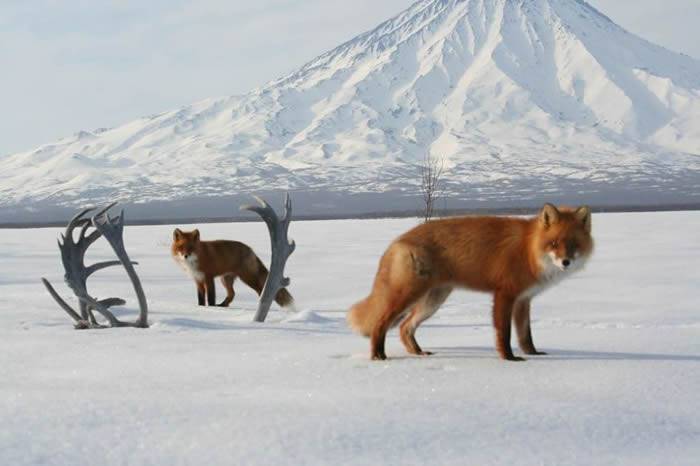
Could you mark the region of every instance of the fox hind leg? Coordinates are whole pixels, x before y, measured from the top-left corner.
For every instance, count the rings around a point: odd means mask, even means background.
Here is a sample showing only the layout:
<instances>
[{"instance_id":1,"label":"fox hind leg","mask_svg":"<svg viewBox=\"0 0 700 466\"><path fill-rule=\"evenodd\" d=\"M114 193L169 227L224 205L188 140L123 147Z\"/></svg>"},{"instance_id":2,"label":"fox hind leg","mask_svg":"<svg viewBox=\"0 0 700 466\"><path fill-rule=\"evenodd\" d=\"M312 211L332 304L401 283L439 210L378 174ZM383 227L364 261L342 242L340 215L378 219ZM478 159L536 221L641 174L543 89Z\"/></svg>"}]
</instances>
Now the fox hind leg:
<instances>
[{"instance_id":1,"label":"fox hind leg","mask_svg":"<svg viewBox=\"0 0 700 466\"><path fill-rule=\"evenodd\" d=\"M370 335L370 344L371 358L374 360L386 360L385 346L386 334L393 325L400 320L402 316L407 310L419 297L425 293L425 289L417 289L417 290L399 294L386 303L379 319Z\"/></svg>"},{"instance_id":2,"label":"fox hind leg","mask_svg":"<svg viewBox=\"0 0 700 466\"><path fill-rule=\"evenodd\" d=\"M377 307L370 312L377 317L372 326L370 334L370 351L372 360L386 360L385 345L386 334L390 328L398 323L409 308L432 288L433 279L429 255L424 254L422 250L401 244L394 244L381 259L370 301Z\"/></svg>"},{"instance_id":3,"label":"fox hind leg","mask_svg":"<svg viewBox=\"0 0 700 466\"><path fill-rule=\"evenodd\" d=\"M255 270L244 270L240 273L240 277L243 282L255 291L259 295L262 293L268 274L266 269L262 266Z\"/></svg>"},{"instance_id":4,"label":"fox hind leg","mask_svg":"<svg viewBox=\"0 0 700 466\"><path fill-rule=\"evenodd\" d=\"M402 342L408 353L416 355L428 356L434 353L422 350L415 337L416 331L420 324L434 315L440 307L446 301L453 289L449 287L433 288L422 297L418 301L413 307L408 316L401 325L400 330L400 337Z\"/></svg>"},{"instance_id":5,"label":"fox hind leg","mask_svg":"<svg viewBox=\"0 0 700 466\"><path fill-rule=\"evenodd\" d=\"M220 277L220 280L225 289L227 293L226 298L218 305L221 307L228 307L234 299L235 293L233 286L236 276L233 274L228 274Z\"/></svg>"}]
</instances>

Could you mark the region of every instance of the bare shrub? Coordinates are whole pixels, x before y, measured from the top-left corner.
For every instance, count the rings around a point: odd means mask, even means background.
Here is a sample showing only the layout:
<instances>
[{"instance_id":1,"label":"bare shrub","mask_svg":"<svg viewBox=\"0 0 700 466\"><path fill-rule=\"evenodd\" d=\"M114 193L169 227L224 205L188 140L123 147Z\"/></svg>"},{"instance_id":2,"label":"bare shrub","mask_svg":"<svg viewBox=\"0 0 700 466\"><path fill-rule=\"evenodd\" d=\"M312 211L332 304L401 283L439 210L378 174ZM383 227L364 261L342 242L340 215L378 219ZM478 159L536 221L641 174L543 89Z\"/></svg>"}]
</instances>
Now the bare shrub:
<instances>
[{"instance_id":1,"label":"bare shrub","mask_svg":"<svg viewBox=\"0 0 700 466\"><path fill-rule=\"evenodd\" d=\"M428 154L424 158L421 167L421 190L423 195L424 207L424 221L427 222L431 220L435 214L436 205L442 194L442 176L444 172L444 157L439 157Z\"/></svg>"}]
</instances>

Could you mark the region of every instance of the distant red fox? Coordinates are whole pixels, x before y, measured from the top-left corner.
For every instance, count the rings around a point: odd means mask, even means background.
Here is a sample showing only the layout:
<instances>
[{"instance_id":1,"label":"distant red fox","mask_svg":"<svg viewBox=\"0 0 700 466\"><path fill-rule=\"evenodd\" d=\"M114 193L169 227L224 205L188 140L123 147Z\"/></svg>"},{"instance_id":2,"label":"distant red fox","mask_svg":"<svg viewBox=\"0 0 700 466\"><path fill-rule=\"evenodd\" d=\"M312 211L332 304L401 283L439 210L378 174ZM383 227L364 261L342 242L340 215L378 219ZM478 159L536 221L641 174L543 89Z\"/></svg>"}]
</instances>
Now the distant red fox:
<instances>
[{"instance_id":1,"label":"distant red fox","mask_svg":"<svg viewBox=\"0 0 700 466\"><path fill-rule=\"evenodd\" d=\"M221 277L221 281L227 292L227 298L218 306L227 307L233 301L235 294L233 286L235 280L239 277L245 283L256 291L258 295L262 292L269 272L250 247L242 243L234 241L201 241L199 231L186 232L176 229L173 234L173 241L171 251L174 258L195 281L197 288L198 305L205 306L205 293L208 306L215 306L216 294L214 281L215 277ZM275 300L280 306L289 306L293 305L293 299L287 289L283 288L277 294Z\"/></svg>"},{"instance_id":2,"label":"distant red fox","mask_svg":"<svg viewBox=\"0 0 700 466\"><path fill-rule=\"evenodd\" d=\"M532 339L530 324L530 300L540 292L581 268L592 253L591 211L587 206L576 209L559 208L547 203L538 216L531 219L496 217L468 217L437 220L420 225L401 236L391 244L381 259L371 294L352 308L347 317L352 328L371 339L371 358L385 360L385 337L389 328L401 322L400 333L401 341L409 353L419 355L432 354L421 349L414 337L419 325L434 314L456 287L494 293L493 322L496 335L496 348L501 358L514 361L524 360L513 355L510 340L513 319L522 351L531 355L544 354L537 351Z\"/></svg>"}]
</instances>

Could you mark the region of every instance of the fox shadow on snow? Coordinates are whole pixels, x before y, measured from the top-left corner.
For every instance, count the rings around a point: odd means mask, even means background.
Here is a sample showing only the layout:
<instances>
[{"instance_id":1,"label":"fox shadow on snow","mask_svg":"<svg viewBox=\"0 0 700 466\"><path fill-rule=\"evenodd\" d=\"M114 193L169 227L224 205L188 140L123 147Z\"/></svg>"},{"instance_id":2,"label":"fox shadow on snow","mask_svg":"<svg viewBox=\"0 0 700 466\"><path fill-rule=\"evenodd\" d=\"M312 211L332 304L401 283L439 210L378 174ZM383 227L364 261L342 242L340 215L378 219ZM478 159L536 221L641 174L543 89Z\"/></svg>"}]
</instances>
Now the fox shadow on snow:
<instances>
[{"instance_id":1,"label":"fox shadow on snow","mask_svg":"<svg viewBox=\"0 0 700 466\"><path fill-rule=\"evenodd\" d=\"M599 360L622 361L675 361L700 362L700 355L690 355L624 352L604 352L577 350L563 350L547 348L542 349L549 354L542 356L533 356L523 355L528 361L549 360ZM458 358L481 357L487 355L492 358L495 350L491 347L434 347L425 349L436 352L431 358Z\"/></svg>"},{"instance_id":2,"label":"fox shadow on snow","mask_svg":"<svg viewBox=\"0 0 700 466\"><path fill-rule=\"evenodd\" d=\"M344 327L344 319L332 318L321 324L310 322L268 322L273 325L267 325L237 322L207 321L184 318L170 318L157 321L158 325L208 331L265 331L270 332L308 334L312 333L333 334L346 334L350 331ZM661 361L700 362L700 355L691 355L623 352L572 350L567 350L543 348L549 354L542 356L524 356L528 361L567 360L598 360L621 361ZM426 347L427 350L436 352L429 359L482 358L494 358L494 347L475 346L473 347ZM446 325L432 325L430 326L444 327L487 327L488 325L473 324L465 325L454 324ZM424 359L405 354L406 355L392 355L389 359ZM129 310L122 308L114 315L134 314L134 310Z\"/></svg>"}]
</instances>

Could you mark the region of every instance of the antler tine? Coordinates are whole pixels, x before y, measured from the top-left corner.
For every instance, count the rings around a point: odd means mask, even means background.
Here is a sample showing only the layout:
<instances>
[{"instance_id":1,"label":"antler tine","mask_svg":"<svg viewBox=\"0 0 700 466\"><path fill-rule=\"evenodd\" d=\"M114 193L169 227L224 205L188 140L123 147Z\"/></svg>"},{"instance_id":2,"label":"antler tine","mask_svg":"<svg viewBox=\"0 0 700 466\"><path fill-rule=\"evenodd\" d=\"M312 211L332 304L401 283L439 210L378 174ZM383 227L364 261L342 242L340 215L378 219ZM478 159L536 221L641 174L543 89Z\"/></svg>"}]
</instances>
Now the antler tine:
<instances>
[{"instance_id":1,"label":"antler tine","mask_svg":"<svg viewBox=\"0 0 700 466\"><path fill-rule=\"evenodd\" d=\"M269 204L261 198L255 195L252 196L256 199L258 205L254 205L248 204L240 207L241 210L246 210L257 213L263 217L263 213L269 215L276 215L276 214Z\"/></svg>"},{"instance_id":2,"label":"antler tine","mask_svg":"<svg viewBox=\"0 0 700 466\"><path fill-rule=\"evenodd\" d=\"M123 209L122 209L116 219L117 222L119 227L123 228L125 221L125 214Z\"/></svg>"},{"instance_id":3,"label":"antler tine","mask_svg":"<svg viewBox=\"0 0 700 466\"><path fill-rule=\"evenodd\" d=\"M96 263L86 267L85 273L86 277L88 277L97 272L105 268L110 267L123 265L119 259L114 261L105 261ZM132 262L133 265L137 265L137 262Z\"/></svg>"},{"instance_id":4,"label":"antler tine","mask_svg":"<svg viewBox=\"0 0 700 466\"><path fill-rule=\"evenodd\" d=\"M86 244L88 248L91 245L96 241L102 236L102 233L98 230L97 229L93 231L86 237Z\"/></svg>"},{"instance_id":5,"label":"antler tine","mask_svg":"<svg viewBox=\"0 0 700 466\"><path fill-rule=\"evenodd\" d=\"M113 202L92 216L93 222L95 221L93 220L102 216L106 213L112 208L118 204L118 202ZM108 219L109 221L109 215L107 215Z\"/></svg>"},{"instance_id":6,"label":"antler tine","mask_svg":"<svg viewBox=\"0 0 700 466\"><path fill-rule=\"evenodd\" d=\"M77 296L79 300L98 312L105 318L107 319L109 323L112 328L128 326L122 322L114 316L114 314L107 309L107 307L87 294L82 294Z\"/></svg>"},{"instance_id":7,"label":"antler tine","mask_svg":"<svg viewBox=\"0 0 700 466\"><path fill-rule=\"evenodd\" d=\"M72 225L78 221L82 219L82 217L88 213L89 212L95 209L94 207L90 207L85 209L74 216L69 223L69 226Z\"/></svg>"},{"instance_id":8,"label":"antler tine","mask_svg":"<svg viewBox=\"0 0 700 466\"><path fill-rule=\"evenodd\" d=\"M284 207L284 212L283 216L282 221L286 228L288 228L288 226L291 220L292 210L292 206L291 199L289 193L286 193Z\"/></svg>"},{"instance_id":9,"label":"antler tine","mask_svg":"<svg viewBox=\"0 0 700 466\"><path fill-rule=\"evenodd\" d=\"M261 206L265 208L269 208L270 207L268 203L263 199L260 197L256 195L253 195L254 198L260 205Z\"/></svg>"},{"instance_id":10,"label":"antler tine","mask_svg":"<svg viewBox=\"0 0 700 466\"><path fill-rule=\"evenodd\" d=\"M64 236L64 244L67 237L73 243L73 230L78 226L84 221L83 217L90 211L94 210L94 208L86 208L72 218L66 228Z\"/></svg>"},{"instance_id":11,"label":"antler tine","mask_svg":"<svg viewBox=\"0 0 700 466\"><path fill-rule=\"evenodd\" d=\"M108 213L109 210L118 204L117 202L113 202L92 216L91 221L92 225L96 228L96 231L92 233L88 239L88 243L91 244L99 238L99 237L104 236L104 232L98 225L111 225L112 220Z\"/></svg>"},{"instance_id":12,"label":"antler tine","mask_svg":"<svg viewBox=\"0 0 700 466\"><path fill-rule=\"evenodd\" d=\"M81 316L74 310L63 300L50 283L46 278L41 278L42 282L50 294L59 305L74 321L76 325L82 321Z\"/></svg>"},{"instance_id":13,"label":"antler tine","mask_svg":"<svg viewBox=\"0 0 700 466\"><path fill-rule=\"evenodd\" d=\"M84 219L88 221L84 222L79 235L79 242L84 240L88 229L91 225L92 223L90 220Z\"/></svg>"}]
</instances>

